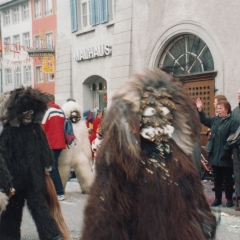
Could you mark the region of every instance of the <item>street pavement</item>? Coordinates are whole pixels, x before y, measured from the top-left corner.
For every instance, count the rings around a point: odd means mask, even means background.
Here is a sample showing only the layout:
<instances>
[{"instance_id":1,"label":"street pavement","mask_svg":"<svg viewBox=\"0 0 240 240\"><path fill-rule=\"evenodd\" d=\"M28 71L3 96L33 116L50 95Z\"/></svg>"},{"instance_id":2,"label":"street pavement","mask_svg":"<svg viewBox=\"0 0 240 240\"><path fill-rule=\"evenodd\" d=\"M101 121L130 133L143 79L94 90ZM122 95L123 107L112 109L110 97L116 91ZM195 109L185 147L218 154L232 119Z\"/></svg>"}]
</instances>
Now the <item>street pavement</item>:
<instances>
[{"instance_id":1,"label":"street pavement","mask_svg":"<svg viewBox=\"0 0 240 240\"><path fill-rule=\"evenodd\" d=\"M65 200L61 202L62 212L72 237L71 240L76 240L80 238L81 234L81 229L83 225L84 210L87 201L88 195L82 194L81 193L80 187L76 179L71 179L67 184L66 189ZM224 192L223 193L223 205L215 208L211 208L213 212L216 216L219 222L216 235L216 240L236 240L240 239L240 212L235 211L234 207L230 208L225 207L225 203ZM35 225L33 221L26 208L24 209L23 220L21 230L22 237L21 240L38 240L38 236ZM214 200L214 193L212 190L213 186L213 182L208 180L203 180L202 183L204 187L206 198L209 204Z\"/></svg>"}]
</instances>

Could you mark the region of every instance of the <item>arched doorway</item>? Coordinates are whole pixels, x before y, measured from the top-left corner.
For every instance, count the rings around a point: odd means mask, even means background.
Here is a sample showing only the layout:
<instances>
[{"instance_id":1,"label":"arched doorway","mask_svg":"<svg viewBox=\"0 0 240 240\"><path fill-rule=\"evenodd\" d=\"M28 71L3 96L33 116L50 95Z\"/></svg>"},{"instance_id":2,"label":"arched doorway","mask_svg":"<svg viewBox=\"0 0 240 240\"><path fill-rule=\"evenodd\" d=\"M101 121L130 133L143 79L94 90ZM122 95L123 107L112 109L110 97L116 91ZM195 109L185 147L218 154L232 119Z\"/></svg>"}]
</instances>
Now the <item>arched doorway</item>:
<instances>
[{"instance_id":1,"label":"arched doorway","mask_svg":"<svg viewBox=\"0 0 240 240\"><path fill-rule=\"evenodd\" d=\"M191 34L182 34L174 37L170 40L164 49L159 59L158 66L160 68L167 68L171 69L179 75L180 75L184 88L189 92L190 96L194 99L200 97L203 102L206 115L213 116L214 114L214 106L213 106L215 91L215 77L217 73L214 69L214 61L210 50L207 45L202 39L195 35ZM201 144L205 146L207 139L206 134L207 128L203 126L201 137Z\"/></svg>"},{"instance_id":2,"label":"arched doorway","mask_svg":"<svg viewBox=\"0 0 240 240\"><path fill-rule=\"evenodd\" d=\"M84 109L88 109L92 110L96 107L102 110L104 110L107 106L107 83L105 79L100 76L96 75L95 75L88 77L83 83L83 103Z\"/></svg>"}]
</instances>

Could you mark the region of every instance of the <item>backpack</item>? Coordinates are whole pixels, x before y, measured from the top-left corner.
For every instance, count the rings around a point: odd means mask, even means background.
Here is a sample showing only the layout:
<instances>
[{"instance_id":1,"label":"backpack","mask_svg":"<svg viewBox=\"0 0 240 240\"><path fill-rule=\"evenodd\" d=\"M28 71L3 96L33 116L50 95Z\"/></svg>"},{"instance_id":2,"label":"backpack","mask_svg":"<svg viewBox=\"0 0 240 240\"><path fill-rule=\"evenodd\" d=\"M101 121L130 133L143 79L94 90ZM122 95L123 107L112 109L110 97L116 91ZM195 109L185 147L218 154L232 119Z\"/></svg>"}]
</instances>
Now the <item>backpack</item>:
<instances>
[{"instance_id":1,"label":"backpack","mask_svg":"<svg viewBox=\"0 0 240 240\"><path fill-rule=\"evenodd\" d=\"M72 123L70 119L66 117L64 112L63 111L65 120L64 123L64 132L65 142L68 148L70 147L68 146L72 144L72 143L76 138L76 136L74 135Z\"/></svg>"}]
</instances>

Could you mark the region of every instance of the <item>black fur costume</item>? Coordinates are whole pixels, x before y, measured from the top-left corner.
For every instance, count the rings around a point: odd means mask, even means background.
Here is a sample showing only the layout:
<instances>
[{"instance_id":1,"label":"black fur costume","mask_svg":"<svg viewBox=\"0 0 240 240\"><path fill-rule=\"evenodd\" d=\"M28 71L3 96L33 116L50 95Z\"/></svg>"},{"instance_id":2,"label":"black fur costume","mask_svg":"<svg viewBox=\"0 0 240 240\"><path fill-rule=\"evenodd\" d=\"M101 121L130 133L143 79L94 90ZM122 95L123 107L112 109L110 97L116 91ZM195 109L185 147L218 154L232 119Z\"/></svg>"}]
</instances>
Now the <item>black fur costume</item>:
<instances>
[{"instance_id":1,"label":"black fur costume","mask_svg":"<svg viewBox=\"0 0 240 240\"><path fill-rule=\"evenodd\" d=\"M43 115L46 110L46 105L49 100L48 95L30 87L26 88L21 88L13 90L5 106L5 112L2 120L4 123L4 129L0 136L0 171L4 171L5 175L0 175L0 187L7 195L9 192L9 188L14 187L15 191L15 195L11 197L7 206L6 211L2 212L0 223L0 240L21 239L20 228L23 208L26 199L28 208L35 222L40 239L47 240L60 239L60 233L56 223L49 211L49 203L46 194L45 167L53 166L53 156L46 137L41 125L41 120ZM34 111L32 122L26 125L21 123L21 118L23 111L32 110ZM9 176L1 162L4 161L12 178L12 182L9 181Z\"/></svg>"},{"instance_id":2,"label":"black fur costume","mask_svg":"<svg viewBox=\"0 0 240 240\"><path fill-rule=\"evenodd\" d=\"M171 76L157 69L155 72L149 71L144 75L136 75L128 82L113 96L111 104L105 114L102 124L103 132L103 140L99 149L96 164L96 178L91 190L85 212L82 240L202 240L211 239L215 236L216 221L205 198L202 185L191 157L194 146L199 137L201 126L195 105L181 85ZM154 128L155 134L150 133Z\"/></svg>"}]
</instances>

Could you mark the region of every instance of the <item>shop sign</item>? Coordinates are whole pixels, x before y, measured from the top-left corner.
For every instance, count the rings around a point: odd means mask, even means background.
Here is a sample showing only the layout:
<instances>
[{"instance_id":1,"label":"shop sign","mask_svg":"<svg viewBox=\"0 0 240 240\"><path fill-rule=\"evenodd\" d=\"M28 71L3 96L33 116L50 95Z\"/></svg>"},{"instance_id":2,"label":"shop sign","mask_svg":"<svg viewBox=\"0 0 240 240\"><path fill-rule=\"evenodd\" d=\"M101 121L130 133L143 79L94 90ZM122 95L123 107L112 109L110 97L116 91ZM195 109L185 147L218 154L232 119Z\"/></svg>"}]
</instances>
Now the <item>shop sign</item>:
<instances>
[{"instance_id":1,"label":"shop sign","mask_svg":"<svg viewBox=\"0 0 240 240\"><path fill-rule=\"evenodd\" d=\"M33 57L53 57L54 55L54 53L49 53L45 52L47 53L41 52L33 52L28 54L30 55L28 56Z\"/></svg>"},{"instance_id":2,"label":"shop sign","mask_svg":"<svg viewBox=\"0 0 240 240\"><path fill-rule=\"evenodd\" d=\"M112 51L112 46L108 44L104 45L102 45L85 49L75 51L74 54L74 58L76 62L95 58L102 57L109 55L111 55Z\"/></svg>"},{"instance_id":3,"label":"shop sign","mask_svg":"<svg viewBox=\"0 0 240 240\"><path fill-rule=\"evenodd\" d=\"M54 57L46 57L42 58L42 72L47 73L54 73Z\"/></svg>"}]
</instances>

